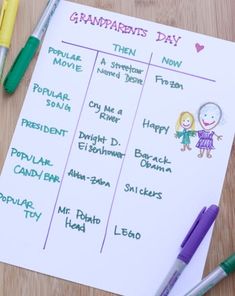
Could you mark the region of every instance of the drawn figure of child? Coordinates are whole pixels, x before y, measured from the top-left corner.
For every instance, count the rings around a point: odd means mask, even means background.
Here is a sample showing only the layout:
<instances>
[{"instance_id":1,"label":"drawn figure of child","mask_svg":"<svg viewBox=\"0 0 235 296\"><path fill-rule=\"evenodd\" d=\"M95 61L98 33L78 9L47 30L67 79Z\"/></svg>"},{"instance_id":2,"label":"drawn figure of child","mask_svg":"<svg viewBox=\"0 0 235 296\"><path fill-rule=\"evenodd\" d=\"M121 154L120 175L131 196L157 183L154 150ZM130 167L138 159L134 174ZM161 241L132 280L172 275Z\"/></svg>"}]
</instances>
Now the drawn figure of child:
<instances>
[{"instance_id":1,"label":"drawn figure of child","mask_svg":"<svg viewBox=\"0 0 235 296\"><path fill-rule=\"evenodd\" d=\"M181 151L185 151L186 149L191 150L190 145L190 137L194 136L196 135L195 128L195 120L193 115L189 112L182 112L179 117L176 124L176 132L175 137L177 138L181 138L182 136L182 141L180 142L184 145L183 146L181 149Z\"/></svg>"},{"instance_id":2,"label":"drawn figure of child","mask_svg":"<svg viewBox=\"0 0 235 296\"><path fill-rule=\"evenodd\" d=\"M215 135L218 141L222 139L222 136L220 136L216 135L214 131L212 131L219 123L221 119L222 115L222 111L220 107L216 104L212 102L208 102L201 106L199 110L198 115L199 122L203 130L197 131L197 132L199 139L198 144L197 142L196 147L200 149L200 153L198 155L199 159L203 157L205 151L206 151L206 155L209 159L210 158L212 157L211 152L211 150L215 149L213 143L213 136Z\"/></svg>"}]
</instances>

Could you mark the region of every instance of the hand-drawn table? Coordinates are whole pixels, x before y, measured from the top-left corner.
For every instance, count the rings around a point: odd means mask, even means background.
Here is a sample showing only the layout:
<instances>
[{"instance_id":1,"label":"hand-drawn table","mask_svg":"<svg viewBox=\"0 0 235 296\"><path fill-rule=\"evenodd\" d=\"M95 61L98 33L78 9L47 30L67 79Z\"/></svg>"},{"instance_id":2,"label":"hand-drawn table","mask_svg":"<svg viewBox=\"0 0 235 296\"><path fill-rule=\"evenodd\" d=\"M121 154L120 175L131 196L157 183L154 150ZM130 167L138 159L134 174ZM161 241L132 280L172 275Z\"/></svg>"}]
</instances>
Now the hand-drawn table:
<instances>
[{"instance_id":1,"label":"hand-drawn table","mask_svg":"<svg viewBox=\"0 0 235 296\"><path fill-rule=\"evenodd\" d=\"M113 11L154 21L168 25L172 25L184 29L213 36L227 40L234 41L235 34L232 17L235 10L235 6L232 0L227 0L189 1L185 0L153 1L146 0L114 1L103 0L97 1L91 0L87 1L83 0L77 1L79 3ZM61 295L107 296L112 294L75 284L4 264L0 264L0 296L54 295L58 296ZM220 215L215 225L213 236L207 260L204 274L206 274L216 266L222 259L226 257L235 250L235 238L234 234L235 218L235 208L233 198L235 191L235 173L234 169L235 161L235 146L234 144L224 184L220 206ZM19 88L15 94L11 96L6 95L1 89L0 102L0 110L1 114L0 119L0 163L2 167L25 95L31 76L35 62L31 66ZM5 75L17 53L24 43L37 21L42 10L46 4L47 0L39 1L34 0L30 1L25 0L21 0L20 6L11 47L5 67ZM216 287L207 295L220 296L233 296L235 289L235 276L232 275Z\"/></svg>"}]
</instances>

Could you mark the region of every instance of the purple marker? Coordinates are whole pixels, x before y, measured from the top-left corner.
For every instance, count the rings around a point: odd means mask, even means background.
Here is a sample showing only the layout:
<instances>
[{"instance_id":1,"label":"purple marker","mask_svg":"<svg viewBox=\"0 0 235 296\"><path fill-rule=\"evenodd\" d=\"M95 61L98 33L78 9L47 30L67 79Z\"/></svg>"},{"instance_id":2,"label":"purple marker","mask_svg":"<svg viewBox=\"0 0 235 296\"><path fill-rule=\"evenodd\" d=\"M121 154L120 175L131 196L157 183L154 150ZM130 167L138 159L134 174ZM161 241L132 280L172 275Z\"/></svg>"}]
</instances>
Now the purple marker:
<instances>
[{"instance_id":1,"label":"purple marker","mask_svg":"<svg viewBox=\"0 0 235 296\"><path fill-rule=\"evenodd\" d=\"M196 219L186 236L181 245L181 250L174 264L165 279L156 293L155 296L167 296L170 292L175 283L181 274L185 267L190 261L195 252L208 231L215 220L217 216L219 209L216 205L211 205L206 211L206 207L203 208Z\"/></svg>"}]
</instances>

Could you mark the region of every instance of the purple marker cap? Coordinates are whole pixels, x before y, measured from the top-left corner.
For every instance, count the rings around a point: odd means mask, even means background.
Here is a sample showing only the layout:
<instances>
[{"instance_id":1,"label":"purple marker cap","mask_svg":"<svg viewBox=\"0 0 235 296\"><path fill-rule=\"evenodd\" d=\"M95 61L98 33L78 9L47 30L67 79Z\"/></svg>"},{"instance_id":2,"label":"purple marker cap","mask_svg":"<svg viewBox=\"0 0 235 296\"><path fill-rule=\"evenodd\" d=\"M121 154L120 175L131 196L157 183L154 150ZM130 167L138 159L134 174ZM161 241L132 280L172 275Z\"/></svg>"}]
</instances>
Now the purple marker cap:
<instances>
[{"instance_id":1,"label":"purple marker cap","mask_svg":"<svg viewBox=\"0 0 235 296\"><path fill-rule=\"evenodd\" d=\"M182 250L181 251L177 257L179 259L188 264L203 239L218 215L219 208L215 205L211 205L206 211L206 207L203 208L200 212L186 236L181 245Z\"/></svg>"}]
</instances>

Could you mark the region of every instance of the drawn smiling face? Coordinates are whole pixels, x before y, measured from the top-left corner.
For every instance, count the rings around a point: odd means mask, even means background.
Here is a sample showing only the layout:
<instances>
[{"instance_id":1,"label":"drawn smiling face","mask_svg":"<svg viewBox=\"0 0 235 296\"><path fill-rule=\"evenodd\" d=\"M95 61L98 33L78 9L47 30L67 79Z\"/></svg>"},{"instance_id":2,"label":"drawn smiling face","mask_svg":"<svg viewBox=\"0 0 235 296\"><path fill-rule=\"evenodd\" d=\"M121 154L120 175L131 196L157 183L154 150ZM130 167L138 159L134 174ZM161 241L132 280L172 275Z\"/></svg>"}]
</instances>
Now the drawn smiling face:
<instances>
[{"instance_id":1,"label":"drawn smiling face","mask_svg":"<svg viewBox=\"0 0 235 296\"><path fill-rule=\"evenodd\" d=\"M217 104L213 103L207 103L203 105L202 105L199 110L199 121L201 125L204 130L212 130L220 121L222 115L222 111L220 107Z\"/></svg>"},{"instance_id":2,"label":"drawn smiling face","mask_svg":"<svg viewBox=\"0 0 235 296\"><path fill-rule=\"evenodd\" d=\"M187 129L189 129L192 125L192 120L188 115L187 117L183 117L181 121L181 124L182 128Z\"/></svg>"}]
</instances>

